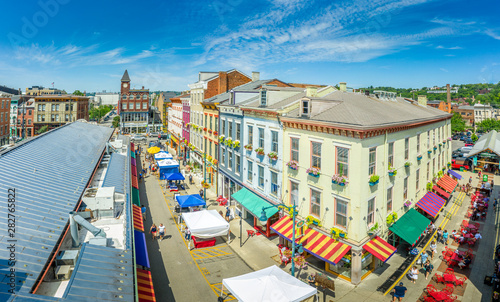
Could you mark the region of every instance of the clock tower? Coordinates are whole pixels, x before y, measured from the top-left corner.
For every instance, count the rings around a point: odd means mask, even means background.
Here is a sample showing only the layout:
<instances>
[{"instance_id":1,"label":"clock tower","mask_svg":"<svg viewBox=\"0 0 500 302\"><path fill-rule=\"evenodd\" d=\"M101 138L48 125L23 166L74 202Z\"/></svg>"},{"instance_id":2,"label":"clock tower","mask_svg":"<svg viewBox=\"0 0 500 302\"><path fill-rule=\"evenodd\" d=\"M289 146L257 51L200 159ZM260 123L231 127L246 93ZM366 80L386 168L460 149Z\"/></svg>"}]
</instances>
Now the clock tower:
<instances>
[{"instance_id":1,"label":"clock tower","mask_svg":"<svg viewBox=\"0 0 500 302\"><path fill-rule=\"evenodd\" d=\"M130 78L126 69L121 80L121 86L119 99L118 108L118 113L119 115L122 110L122 102L127 102L127 100L125 96L129 94L130 88ZM128 104L124 105L127 106L127 105Z\"/></svg>"}]
</instances>

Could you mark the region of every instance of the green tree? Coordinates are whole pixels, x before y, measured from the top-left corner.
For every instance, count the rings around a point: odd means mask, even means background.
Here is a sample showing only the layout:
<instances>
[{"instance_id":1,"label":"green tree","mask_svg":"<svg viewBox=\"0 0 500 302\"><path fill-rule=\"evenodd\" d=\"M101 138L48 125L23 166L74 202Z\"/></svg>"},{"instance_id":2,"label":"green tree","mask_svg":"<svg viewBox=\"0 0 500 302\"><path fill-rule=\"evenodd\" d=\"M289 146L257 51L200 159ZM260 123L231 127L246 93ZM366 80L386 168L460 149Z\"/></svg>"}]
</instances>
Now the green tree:
<instances>
[{"instance_id":1,"label":"green tree","mask_svg":"<svg viewBox=\"0 0 500 302\"><path fill-rule=\"evenodd\" d=\"M465 122L462 117L459 113L454 113L451 119L451 128L452 132L463 132L465 129Z\"/></svg>"},{"instance_id":2,"label":"green tree","mask_svg":"<svg viewBox=\"0 0 500 302\"><path fill-rule=\"evenodd\" d=\"M477 124L477 127L483 131L484 132L488 132L492 130L499 130L500 128L500 122L495 119L486 119Z\"/></svg>"},{"instance_id":3,"label":"green tree","mask_svg":"<svg viewBox=\"0 0 500 302\"><path fill-rule=\"evenodd\" d=\"M84 93L80 92L82 91L76 90L73 92L73 95L80 96L84 96Z\"/></svg>"},{"instance_id":4,"label":"green tree","mask_svg":"<svg viewBox=\"0 0 500 302\"><path fill-rule=\"evenodd\" d=\"M44 125L46 126L42 126L37 132L37 134L41 134L47 131L48 129L48 125Z\"/></svg>"},{"instance_id":5,"label":"green tree","mask_svg":"<svg viewBox=\"0 0 500 302\"><path fill-rule=\"evenodd\" d=\"M471 138L474 144L478 139L478 137L474 132L471 137Z\"/></svg>"},{"instance_id":6,"label":"green tree","mask_svg":"<svg viewBox=\"0 0 500 302\"><path fill-rule=\"evenodd\" d=\"M113 119L112 124L114 128L118 128L119 126L120 120L120 116L115 116Z\"/></svg>"}]
</instances>

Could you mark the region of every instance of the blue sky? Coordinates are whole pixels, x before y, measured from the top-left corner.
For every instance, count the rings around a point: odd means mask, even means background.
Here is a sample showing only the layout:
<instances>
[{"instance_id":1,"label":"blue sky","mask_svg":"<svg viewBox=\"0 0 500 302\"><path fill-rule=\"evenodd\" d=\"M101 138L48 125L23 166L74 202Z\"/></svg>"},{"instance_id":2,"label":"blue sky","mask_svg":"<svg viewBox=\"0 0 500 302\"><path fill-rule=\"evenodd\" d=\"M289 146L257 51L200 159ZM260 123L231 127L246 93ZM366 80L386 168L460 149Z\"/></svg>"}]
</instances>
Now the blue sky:
<instances>
[{"instance_id":1,"label":"blue sky","mask_svg":"<svg viewBox=\"0 0 500 302\"><path fill-rule=\"evenodd\" d=\"M29 0L25 1L11 1L2 4L4 13L0 21L0 84L22 89L34 85L50 86L53 81L56 87L71 92L76 89L90 91L119 91L119 79L127 68L134 86L139 87L143 85L153 90L187 90L187 84L195 82L199 71L216 71L237 68L248 74L252 71L261 71L261 78L277 78L290 82L333 84L344 81L351 87L378 86L417 87L461 83L495 83L500 81L500 2L493 0L464 1L440 0L417 0L389 1L379 0L345 1L261 0L170 1L166 0L122 1Z\"/></svg>"}]
</instances>

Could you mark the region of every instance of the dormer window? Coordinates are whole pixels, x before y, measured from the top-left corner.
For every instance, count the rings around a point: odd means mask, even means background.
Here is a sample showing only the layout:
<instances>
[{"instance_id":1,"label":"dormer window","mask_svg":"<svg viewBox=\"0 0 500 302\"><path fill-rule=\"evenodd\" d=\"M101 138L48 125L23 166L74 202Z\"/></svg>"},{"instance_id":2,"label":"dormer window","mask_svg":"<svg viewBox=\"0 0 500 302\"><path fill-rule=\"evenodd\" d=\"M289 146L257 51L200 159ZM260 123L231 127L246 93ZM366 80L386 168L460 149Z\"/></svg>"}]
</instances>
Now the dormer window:
<instances>
[{"instance_id":1,"label":"dormer window","mask_svg":"<svg viewBox=\"0 0 500 302\"><path fill-rule=\"evenodd\" d=\"M267 106L267 91L265 90L261 90L260 99L260 106Z\"/></svg>"},{"instance_id":2,"label":"dormer window","mask_svg":"<svg viewBox=\"0 0 500 302\"><path fill-rule=\"evenodd\" d=\"M309 117L310 113L310 101L308 100L302 100L301 107L301 116L304 117Z\"/></svg>"}]
</instances>

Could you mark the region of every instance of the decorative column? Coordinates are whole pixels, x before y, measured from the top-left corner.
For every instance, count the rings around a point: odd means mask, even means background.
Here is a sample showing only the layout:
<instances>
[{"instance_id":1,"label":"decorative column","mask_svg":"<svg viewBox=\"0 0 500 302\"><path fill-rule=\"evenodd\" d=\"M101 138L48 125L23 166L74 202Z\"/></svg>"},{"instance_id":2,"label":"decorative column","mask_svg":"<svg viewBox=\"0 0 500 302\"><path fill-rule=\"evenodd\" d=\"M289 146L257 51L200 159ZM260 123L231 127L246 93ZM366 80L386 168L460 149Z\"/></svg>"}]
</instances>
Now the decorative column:
<instances>
[{"instance_id":1,"label":"decorative column","mask_svg":"<svg viewBox=\"0 0 500 302\"><path fill-rule=\"evenodd\" d=\"M356 285L360 283L361 282L362 274L362 248L360 247L354 248L354 246L351 250L351 283Z\"/></svg>"}]
</instances>

